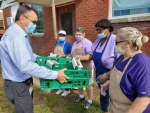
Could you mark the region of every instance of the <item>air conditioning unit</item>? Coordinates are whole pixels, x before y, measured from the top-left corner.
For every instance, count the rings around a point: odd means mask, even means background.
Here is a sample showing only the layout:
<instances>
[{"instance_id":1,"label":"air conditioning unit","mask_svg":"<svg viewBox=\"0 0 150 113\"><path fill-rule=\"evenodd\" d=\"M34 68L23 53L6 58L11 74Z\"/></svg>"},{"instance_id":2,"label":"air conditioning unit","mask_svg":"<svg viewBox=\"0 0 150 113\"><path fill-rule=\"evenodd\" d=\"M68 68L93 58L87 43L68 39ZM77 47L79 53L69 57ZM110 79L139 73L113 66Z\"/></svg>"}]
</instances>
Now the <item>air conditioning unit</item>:
<instances>
[{"instance_id":1,"label":"air conditioning unit","mask_svg":"<svg viewBox=\"0 0 150 113\"><path fill-rule=\"evenodd\" d=\"M6 18L7 22L8 27L9 26L13 23L14 23L13 17L8 17Z\"/></svg>"}]
</instances>

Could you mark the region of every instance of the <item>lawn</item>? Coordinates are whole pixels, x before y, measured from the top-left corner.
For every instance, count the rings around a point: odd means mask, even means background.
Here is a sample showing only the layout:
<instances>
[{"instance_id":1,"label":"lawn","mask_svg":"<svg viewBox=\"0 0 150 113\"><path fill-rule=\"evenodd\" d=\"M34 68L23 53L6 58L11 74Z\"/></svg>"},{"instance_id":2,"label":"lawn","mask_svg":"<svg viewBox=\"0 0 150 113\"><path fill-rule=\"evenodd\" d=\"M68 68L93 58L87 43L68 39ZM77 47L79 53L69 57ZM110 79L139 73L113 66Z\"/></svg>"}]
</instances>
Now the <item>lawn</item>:
<instances>
[{"instance_id":1,"label":"lawn","mask_svg":"<svg viewBox=\"0 0 150 113\"><path fill-rule=\"evenodd\" d=\"M97 86L95 85L93 85L94 89L93 98L93 103L91 107L87 110L83 108L83 106L86 101L84 101L80 103L74 103L74 99L78 96L78 91L76 90L72 90L71 94L66 97L62 97L59 95L57 95L55 94L56 90L51 91L51 93L44 92L37 88L34 88L34 113L101 113L99 102L99 90ZM3 81L4 81L1 76L0 79L0 113L15 113L14 108L14 106L6 99L3 88Z\"/></svg>"}]
</instances>

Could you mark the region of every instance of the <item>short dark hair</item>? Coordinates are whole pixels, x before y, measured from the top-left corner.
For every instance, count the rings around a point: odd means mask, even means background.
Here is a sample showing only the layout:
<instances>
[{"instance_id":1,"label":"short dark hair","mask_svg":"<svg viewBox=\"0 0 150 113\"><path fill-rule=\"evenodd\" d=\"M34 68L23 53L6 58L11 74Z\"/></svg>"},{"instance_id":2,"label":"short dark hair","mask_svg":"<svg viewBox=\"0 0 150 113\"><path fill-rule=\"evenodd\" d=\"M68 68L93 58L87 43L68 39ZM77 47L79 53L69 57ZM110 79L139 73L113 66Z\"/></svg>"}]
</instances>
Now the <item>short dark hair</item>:
<instances>
[{"instance_id":1,"label":"short dark hair","mask_svg":"<svg viewBox=\"0 0 150 113\"><path fill-rule=\"evenodd\" d=\"M104 28L104 29L109 28L109 32L112 32L114 29L111 23L108 19L102 19L98 21L95 25L95 27L99 27Z\"/></svg>"},{"instance_id":2,"label":"short dark hair","mask_svg":"<svg viewBox=\"0 0 150 113\"><path fill-rule=\"evenodd\" d=\"M28 12L30 11L34 11L38 17L38 13L34 8L27 6L29 5L22 5L24 6L20 6L17 11L15 18L15 21L18 21L19 20L21 15L23 15Z\"/></svg>"},{"instance_id":3,"label":"short dark hair","mask_svg":"<svg viewBox=\"0 0 150 113\"><path fill-rule=\"evenodd\" d=\"M76 30L76 32L80 32L80 33L84 34L85 32L83 27L77 27Z\"/></svg>"}]
</instances>

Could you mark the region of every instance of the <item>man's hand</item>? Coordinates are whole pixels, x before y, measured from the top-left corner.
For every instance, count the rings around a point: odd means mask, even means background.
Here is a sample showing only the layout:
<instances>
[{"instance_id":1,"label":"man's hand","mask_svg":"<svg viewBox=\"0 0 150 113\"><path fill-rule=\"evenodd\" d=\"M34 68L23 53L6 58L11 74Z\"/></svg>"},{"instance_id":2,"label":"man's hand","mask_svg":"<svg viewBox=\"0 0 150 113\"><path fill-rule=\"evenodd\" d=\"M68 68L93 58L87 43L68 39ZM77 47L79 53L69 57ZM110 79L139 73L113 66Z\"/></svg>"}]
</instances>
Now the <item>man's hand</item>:
<instances>
[{"instance_id":1,"label":"man's hand","mask_svg":"<svg viewBox=\"0 0 150 113\"><path fill-rule=\"evenodd\" d=\"M64 74L64 72L66 69L67 68L63 69L59 71L58 70L58 75L56 79L61 83L63 83L67 81L68 80L65 80L70 78Z\"/></svg>"}]
</instances>

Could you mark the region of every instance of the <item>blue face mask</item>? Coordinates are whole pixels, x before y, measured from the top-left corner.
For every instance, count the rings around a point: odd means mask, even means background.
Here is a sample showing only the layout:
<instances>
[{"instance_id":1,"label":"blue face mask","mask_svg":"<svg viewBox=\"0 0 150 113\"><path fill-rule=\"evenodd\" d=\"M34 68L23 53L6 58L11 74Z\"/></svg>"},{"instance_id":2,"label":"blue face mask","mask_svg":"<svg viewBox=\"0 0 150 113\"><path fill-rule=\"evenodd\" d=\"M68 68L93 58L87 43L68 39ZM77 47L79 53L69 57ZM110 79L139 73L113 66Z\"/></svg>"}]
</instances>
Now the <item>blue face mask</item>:
<instances>
[{"instance_id":1,"label":"blue face mask","mask_svg":"<svg viewBox=\"0 0 150 113\"><path fill-rule=\"evenodd\" d=\"M36 28L36 25L31 22L30 22L28 26L24 28L27 30L25 31L29 34L32 34Z\"/></svg>"},{"instance_id":2,"label":"blue face mask","mask_svg":"<svg viewBox=\"0 0 150 113\"><path fill-rule=\"evenodd\" d=\"M65 37L59 37L59 40L62 41L60 42L65 41Z\"/></svg>"},{"instance_id":3,"label":"blue face mask","mask_svg":"<svg viewBox=\"0 0 150 113\"><path fill-rule=\"evenodd\" d=\"M103 33L97 34L98 36L98 38L102 39L106 37L107 36Z\"/></svg>"}]
</instances>

